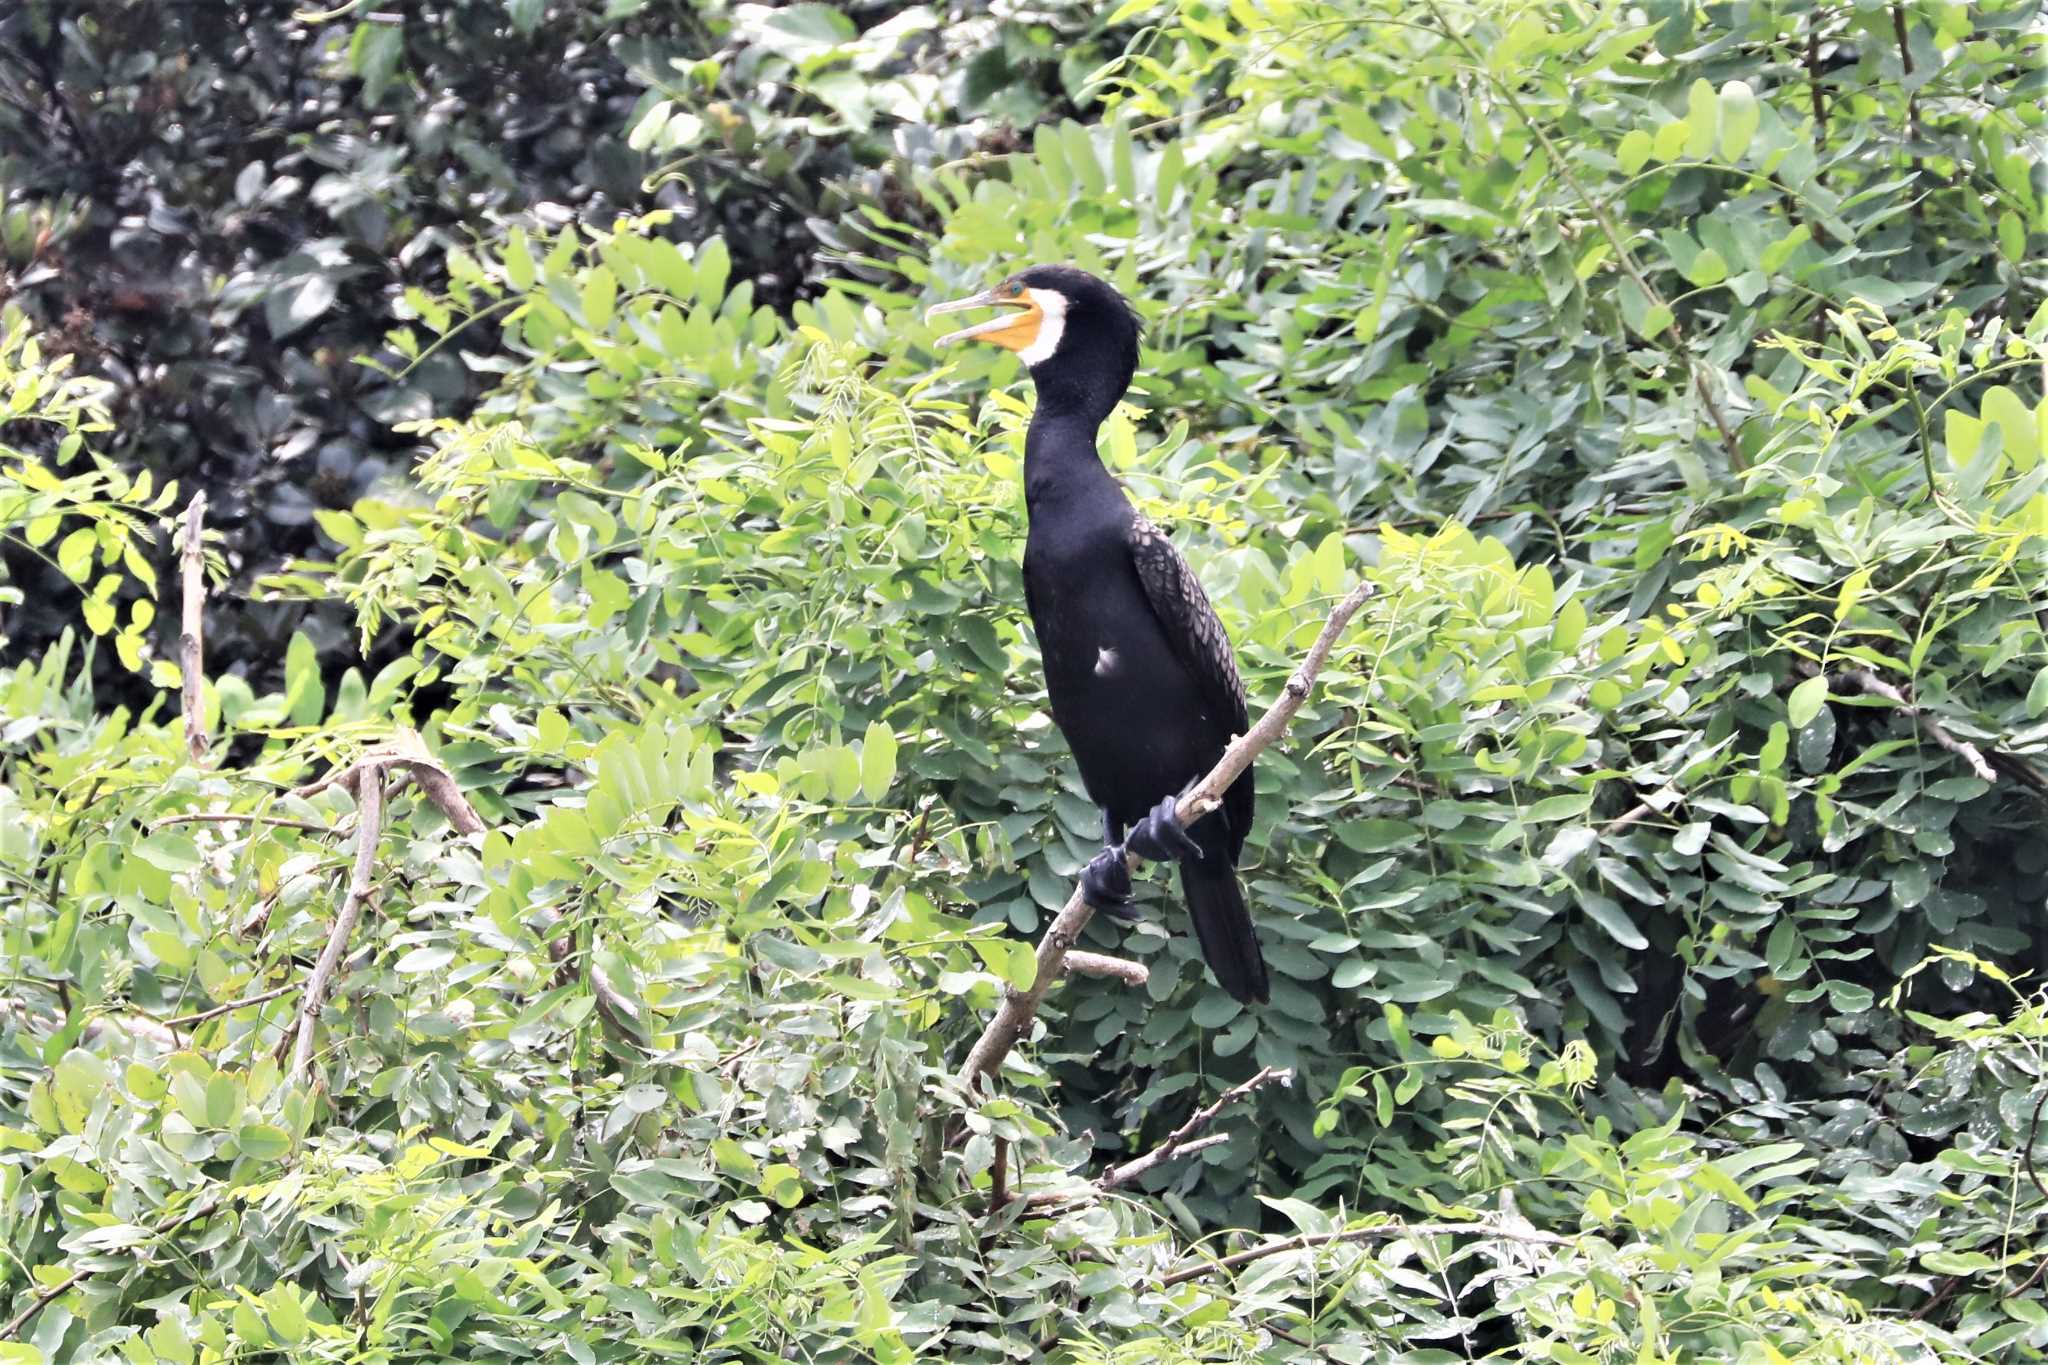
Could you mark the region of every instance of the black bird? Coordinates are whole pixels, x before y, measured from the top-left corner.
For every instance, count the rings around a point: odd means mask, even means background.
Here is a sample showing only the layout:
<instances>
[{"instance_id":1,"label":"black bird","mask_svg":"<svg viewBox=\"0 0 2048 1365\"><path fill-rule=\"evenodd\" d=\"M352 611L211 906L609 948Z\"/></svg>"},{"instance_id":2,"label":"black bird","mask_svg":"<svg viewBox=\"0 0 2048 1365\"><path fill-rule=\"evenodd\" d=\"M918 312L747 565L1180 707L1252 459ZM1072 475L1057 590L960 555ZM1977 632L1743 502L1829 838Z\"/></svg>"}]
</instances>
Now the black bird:
<instances>
[{"instance_id":1,"label":"black bird","mask_svg":"<svg viewBox=\"0 0 2048 1365\"><path fill-rule=\"evenodd\" d=\"M1221 807L1184 829L1174 812L1178 796L1211 768L1231 738L1248 728L1247 699L1227 636L1196 576L1163 532L1135 510L1097 453L1097 430L1128 389L1138 361L1139 319L1120 293L1097 277L1069 266L1034 266L976 296L934 307L927 316L985 306L1016 310L941 338L940 345L973 338L1015 350L1031 372L1038 398L1026 439L1025 478L1029 526L1022 568L1028 609L1040 644L1053 716L1074 754L1085 788L1103 815L1105 849L1084 870L1082 886L1092 904L1128 919L1127 849L1151 860L1179 860L1184 893L1201 951L1223 988L1243 1003L1267 1001L1269 978L1235 868L1254 813L1254 784L1249 769L1227 789Z\"/></svg>"}]
</instances>

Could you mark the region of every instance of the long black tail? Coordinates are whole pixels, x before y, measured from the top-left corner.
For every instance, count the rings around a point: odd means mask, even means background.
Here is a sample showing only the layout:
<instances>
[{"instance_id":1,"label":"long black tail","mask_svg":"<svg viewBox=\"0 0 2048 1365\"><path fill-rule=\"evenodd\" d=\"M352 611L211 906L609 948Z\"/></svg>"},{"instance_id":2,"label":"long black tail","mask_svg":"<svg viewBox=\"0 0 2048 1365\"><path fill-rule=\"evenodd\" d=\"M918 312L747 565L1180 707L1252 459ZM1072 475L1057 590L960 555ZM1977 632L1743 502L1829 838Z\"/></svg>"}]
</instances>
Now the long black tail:
<instances>
[{"instance_id":1,"label":"long black tail","mask_svg":"<svg viewBox=\"0 0 2048 1365\"><path fill-rule=\"evenodd\" d=\"M1191 860L1181 862L1184 895L1203 956L1225 990L1242 1003L1265 1003L1269 997L1269 975L1235 869L1215 857L1198 862Z\"/></svg>"}]
</instances>

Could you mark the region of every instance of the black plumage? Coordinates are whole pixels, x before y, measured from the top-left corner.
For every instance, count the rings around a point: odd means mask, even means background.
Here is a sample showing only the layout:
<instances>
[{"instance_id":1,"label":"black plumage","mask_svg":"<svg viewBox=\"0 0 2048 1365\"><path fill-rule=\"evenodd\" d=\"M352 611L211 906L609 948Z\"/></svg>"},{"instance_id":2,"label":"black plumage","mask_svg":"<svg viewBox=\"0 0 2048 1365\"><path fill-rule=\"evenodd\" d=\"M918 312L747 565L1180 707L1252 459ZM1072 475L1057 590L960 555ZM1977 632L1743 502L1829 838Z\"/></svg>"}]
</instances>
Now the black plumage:
<instances>
[{"instance_id":1,"label":"black plumage","mask_svg":"<svg viewBox=\"0 0 2048 1365\"><path fill-rule=\"evenodd\" d=\"M1073 268L1040 266L1021 272L994 290L943 308L1008 305L1022 310L949 336L990 341L1019 352L1032 373L1038 398L1026 439L1025 481L1029 526L1023 562L1027 607L1040 644L1053 716L1075 757L1084 786L1103 813L1105 848L1083 879L1092 901L1112 910L1130 894L1123 856L1125 846L1147 858L1178 858L1185 897L1202 954L1226 991L1243 1002L1266 1001L1269 978L1235 869L1255 807L1250 770L1228 788L1221 807L1183 831L1173 816L1172 801L1211 768L1231 738L1248 726L1247 701L1229 640L1197 578L1166 535L1135 510L1097 453L1097 429L1126 391L1137 367L1138 321L1119 293L1098 278Z\"/></svg>"}]
</instances>

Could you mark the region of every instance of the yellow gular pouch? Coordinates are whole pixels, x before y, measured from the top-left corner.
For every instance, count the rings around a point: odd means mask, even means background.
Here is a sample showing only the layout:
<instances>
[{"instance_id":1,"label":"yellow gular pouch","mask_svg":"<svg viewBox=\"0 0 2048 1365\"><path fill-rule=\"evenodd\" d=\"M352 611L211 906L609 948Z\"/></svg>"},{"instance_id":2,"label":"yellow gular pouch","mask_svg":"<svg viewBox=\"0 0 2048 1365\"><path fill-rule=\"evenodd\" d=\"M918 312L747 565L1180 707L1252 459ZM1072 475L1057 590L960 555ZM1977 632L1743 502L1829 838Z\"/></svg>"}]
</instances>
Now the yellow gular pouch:
<instances>
[{"instance_id":1,"label":"yellow gular pouch","mask_svg":"<svg viewBox=\"0 0 2048 1365\"><path fill-rule=\"evenodd\" d=\"M1059 342L1067 298L1058 291L1003 285L970 297L938 305L927 311L927 319L947 313L985 307L1000 307L1016 310L1002 316L941 336L934 344L942 346L969 340L991 343L1019 353L1027 365L1034 365L1049 357Z\"/></svg>"}]
</instances>

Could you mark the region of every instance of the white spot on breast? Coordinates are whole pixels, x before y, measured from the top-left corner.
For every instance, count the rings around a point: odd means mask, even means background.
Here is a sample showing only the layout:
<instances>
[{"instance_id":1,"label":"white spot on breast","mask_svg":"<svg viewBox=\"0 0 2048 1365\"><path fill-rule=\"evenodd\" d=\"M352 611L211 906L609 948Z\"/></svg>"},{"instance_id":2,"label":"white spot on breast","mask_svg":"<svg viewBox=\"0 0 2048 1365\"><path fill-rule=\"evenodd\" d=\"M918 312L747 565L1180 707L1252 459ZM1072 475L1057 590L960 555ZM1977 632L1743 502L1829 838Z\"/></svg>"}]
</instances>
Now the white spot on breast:
<instances>
[{"instance_id":1,"label":"white spot on breast","mask_svg":"<svg viewBox=\"0 0 2048 1365\"><path fill-rule=\"evenodd\" d=\"M1109 647L1099 647L1094 672L1097 677L1107 677L1115 673L1118 667L1118 656L1116 651Z\"/></svg>"}]
</instances>

